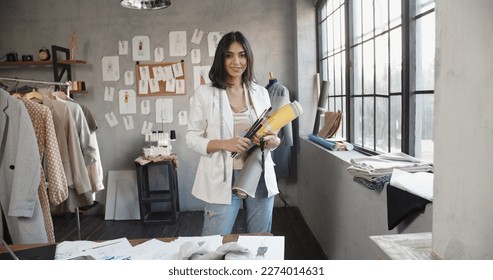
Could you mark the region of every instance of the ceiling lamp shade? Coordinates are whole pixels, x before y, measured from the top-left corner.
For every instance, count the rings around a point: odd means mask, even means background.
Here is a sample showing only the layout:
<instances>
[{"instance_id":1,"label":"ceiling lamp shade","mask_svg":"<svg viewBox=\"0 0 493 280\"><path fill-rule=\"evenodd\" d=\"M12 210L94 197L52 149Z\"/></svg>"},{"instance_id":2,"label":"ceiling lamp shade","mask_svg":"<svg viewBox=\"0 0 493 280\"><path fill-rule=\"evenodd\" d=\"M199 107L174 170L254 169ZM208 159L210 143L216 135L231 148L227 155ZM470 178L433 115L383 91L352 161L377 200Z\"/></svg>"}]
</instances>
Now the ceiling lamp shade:
<instances>
[{"instance_id":1,"label":"ceiling lamp shade","mask_svg":"<svg viewBox=\"0 0 493 280\"><path fill-rule=\"evenodd\" d=\"M164 9L170 6L172 1L168 0L121 0L120 3L122 7L140 10L153 10Z\"/></svg>"}]
</instances>

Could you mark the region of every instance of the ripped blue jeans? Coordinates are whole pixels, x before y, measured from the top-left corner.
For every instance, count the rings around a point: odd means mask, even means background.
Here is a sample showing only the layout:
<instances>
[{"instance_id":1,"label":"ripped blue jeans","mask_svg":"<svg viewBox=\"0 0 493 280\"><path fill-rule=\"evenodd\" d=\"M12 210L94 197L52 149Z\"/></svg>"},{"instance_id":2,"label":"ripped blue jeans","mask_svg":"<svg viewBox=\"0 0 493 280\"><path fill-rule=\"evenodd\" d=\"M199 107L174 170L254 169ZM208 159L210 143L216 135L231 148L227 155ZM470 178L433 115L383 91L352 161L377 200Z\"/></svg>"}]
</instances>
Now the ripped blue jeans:
<instances>
[{"instance_id":1,"label":"ripped blue jeans","mask_svg":"<svg viewBox=\"0 0 493 280\"><path fill-rule=\"evenodd\" d=\"M204 224L202 236L231 234L232 229L238 214L239 210L243 204L246 216L246 232L249 233L271 232L272 222L272 215L275 196L267 197L268 193L263 174L262 174L255 194L255 198L249 197L244 200L244 205L242 199L232 193L231 205L223 204L215 204L207 203L204 209ZM233 183L238 176L240 171L236 169L233 173Z\"/></svg>"}]
</instances>

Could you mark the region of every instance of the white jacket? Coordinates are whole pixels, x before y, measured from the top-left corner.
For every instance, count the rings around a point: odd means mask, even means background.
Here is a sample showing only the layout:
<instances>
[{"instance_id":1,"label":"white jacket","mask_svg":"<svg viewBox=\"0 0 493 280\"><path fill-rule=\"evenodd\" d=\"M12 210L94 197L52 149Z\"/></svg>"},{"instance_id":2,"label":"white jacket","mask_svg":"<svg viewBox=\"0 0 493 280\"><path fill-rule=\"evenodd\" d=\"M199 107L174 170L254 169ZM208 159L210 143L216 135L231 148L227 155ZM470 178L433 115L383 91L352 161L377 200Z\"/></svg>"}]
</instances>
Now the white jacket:
<instances>
[{"instance_id":1,"label":"white jacket","mask_svg":"<svg viewBox=\"0 0 493 280\"><path fill-rule=\"evenodd\" d=\"M193 187L192 194L199 199L209 203L226 204L231 204L232 173L233 169L233 160L230 152L226 152L226 166L225 168L222 152L207 153L207 147L210 140L216 140L221 139L221 129L220 106L219 98L223 98L223 139L228 139L233 137L234 124L233 123L233 116L225 90L220 89L207 85L200 85L196 90L194 95L190 100L190 105L188 127L186 134L186 142L188 147L202 155L199 162ZM271 106L269 96L267 90L263 87L257 84L253 84L250 93L253 107L257 115ZM266 150L264 175L268 191L268 196L272 196L278 193L278 189L274 166L270 153ZM224 171L226 167L226 180L224 180Z\"/></svg>"}]
</instances>

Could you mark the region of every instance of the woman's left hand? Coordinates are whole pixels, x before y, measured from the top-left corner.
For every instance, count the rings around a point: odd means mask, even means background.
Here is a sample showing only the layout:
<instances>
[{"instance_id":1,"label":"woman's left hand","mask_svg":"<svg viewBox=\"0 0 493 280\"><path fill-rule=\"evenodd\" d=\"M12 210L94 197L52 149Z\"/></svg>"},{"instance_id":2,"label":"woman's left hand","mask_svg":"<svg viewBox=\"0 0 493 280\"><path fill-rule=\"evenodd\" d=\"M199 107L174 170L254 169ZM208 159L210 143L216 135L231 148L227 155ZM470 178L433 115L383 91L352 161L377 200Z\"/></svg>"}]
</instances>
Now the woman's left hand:
<instances>
[{"instance_id":1,"label":"woman's left hand","mask_svg":"<svg viewBox=\"0 0 493 280\"><path fill-rule=\"evenodd\" d=\"M270 130L267 130L266 133L263 138L264 142L264 149L273 149L277 147L280 143L281 141L279 137L277 137L277 132L274 132ZM255 144L260 146L260 137L259 139L258 135L255 135L253 139L254 144Z\"/></svg>"}]
</instances>

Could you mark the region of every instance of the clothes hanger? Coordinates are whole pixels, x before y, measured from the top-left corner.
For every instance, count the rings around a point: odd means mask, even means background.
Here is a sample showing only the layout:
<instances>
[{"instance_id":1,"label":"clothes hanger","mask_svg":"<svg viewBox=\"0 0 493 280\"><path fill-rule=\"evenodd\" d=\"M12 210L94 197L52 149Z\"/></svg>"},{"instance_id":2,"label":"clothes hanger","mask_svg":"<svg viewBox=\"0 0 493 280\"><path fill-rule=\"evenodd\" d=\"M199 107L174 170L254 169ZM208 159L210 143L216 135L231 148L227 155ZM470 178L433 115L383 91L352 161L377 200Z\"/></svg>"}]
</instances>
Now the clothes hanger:
<instances>
[{"instance_id":1,"label":"clothes hanger","mask_svg":"<svg viewBox=\"0 0 493 280\"><path fill-rule=\"evenodd\" d=\"M67 100L67 96L66 93L60 90L56 91L55 91L51 93L51 96L56 99L56 97L61 98L59 99Z\"/></svg>"},{"instance_id":2,"label":"clothes hanger","mask_svg":"<svg viewBox=\"0 0 493 280\"><path fill-rule=\"evenodd\" d=\"M34 99L34 98L39 100L42 101L43 97L43 95L37 91L36 86L35 86L32 91L24 95L24 98L26 98L30 100Z\"/></svg>"},{"instance_id":3,"label":"clothes hanger","mask_svg":"<svg viewBox=\"0 0 493 280\"><path fill-rule=\"evenodd\" d=\"M19 99L23 97L23 94L18 92L17 89L19 83L18 81L15 85L14 91L9 94L12 94L10 95Z\"/></svg>"}]
</instances>

